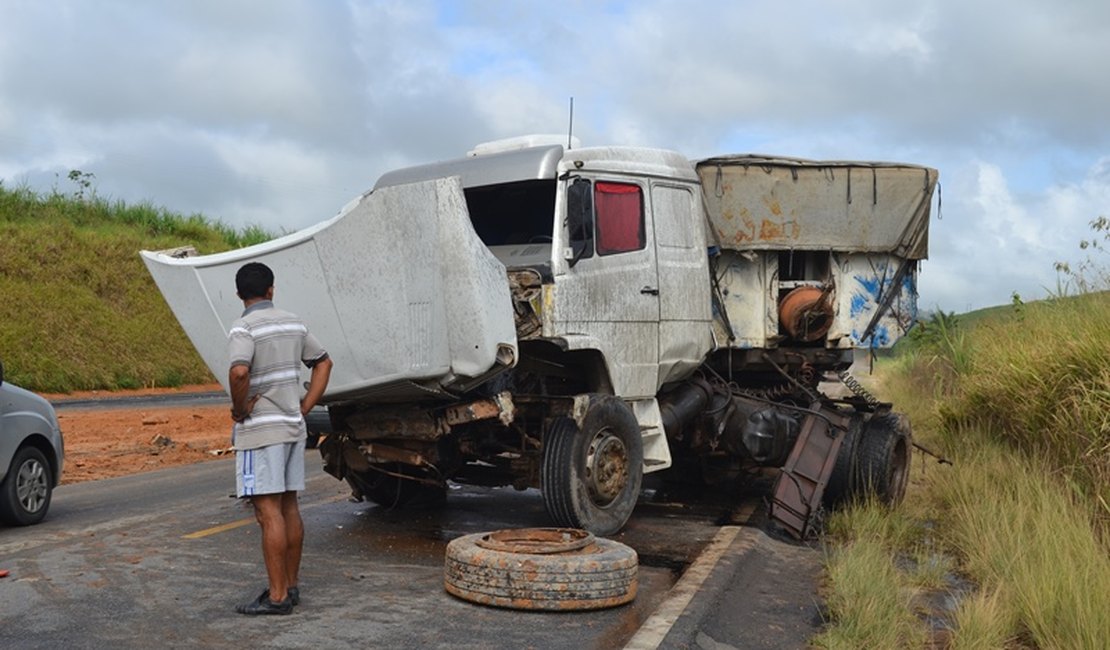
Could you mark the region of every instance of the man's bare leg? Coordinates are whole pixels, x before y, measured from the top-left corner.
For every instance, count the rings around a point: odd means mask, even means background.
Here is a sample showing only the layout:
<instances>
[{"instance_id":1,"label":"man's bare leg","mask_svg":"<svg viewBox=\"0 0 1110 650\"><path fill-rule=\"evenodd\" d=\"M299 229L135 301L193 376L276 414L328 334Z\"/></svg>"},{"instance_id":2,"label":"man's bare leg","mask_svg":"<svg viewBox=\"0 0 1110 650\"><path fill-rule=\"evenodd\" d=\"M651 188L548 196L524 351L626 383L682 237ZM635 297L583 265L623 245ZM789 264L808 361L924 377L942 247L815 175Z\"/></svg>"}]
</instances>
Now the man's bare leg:
<instances>
[{"instance_id":1,"label":"man's bare leg","mask_svg":"<svg viewBox=\"0 0 1110 650\"><path fill-rule=\"evenodd\" d=\"M256 518L262 529L262 549L269 582L269 597L272 602L277 603L285 600L287 596L288 578L288 570L286 565L287 551L289 544L282 506L283 494L252 495L251 500L254 507Z\"/></svg>"},{"instance_id":2,"label":"man's bare leg","mask_svg":"<svg viewBox=\"0 0 1110 650\"><path fill-rule=\"evenodd\" d=\"M303 528L303 523L299 510L297 495L296 491L288 491L282 494L281 504L286 540L285 560L286 588L299 585L299 570L302 554L304 533Z\"/></svg>"}]
</instances>

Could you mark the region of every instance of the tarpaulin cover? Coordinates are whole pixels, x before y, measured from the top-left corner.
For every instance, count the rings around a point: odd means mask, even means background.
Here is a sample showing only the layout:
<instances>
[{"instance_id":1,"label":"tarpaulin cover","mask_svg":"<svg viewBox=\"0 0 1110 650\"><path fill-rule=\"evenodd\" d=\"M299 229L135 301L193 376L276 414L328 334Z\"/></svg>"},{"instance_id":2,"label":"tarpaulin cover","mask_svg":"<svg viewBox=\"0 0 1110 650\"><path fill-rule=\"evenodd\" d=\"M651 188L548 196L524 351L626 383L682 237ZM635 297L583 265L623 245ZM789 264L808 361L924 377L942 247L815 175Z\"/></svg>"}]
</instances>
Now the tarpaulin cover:
<instances>
[{"instance_id":1,"label":"tarpaulin cover","mask_svg":"<svg viewBox=\"0 0 1110 650\"><path fill-rule=\"evenodd\" d=\"M930 208L939 173L928 167L896 163L837 161L816 161L748 155L709 158L695 163L702 183L711 230L709 243L733 250L811 250L890 253L906 259L925 259L928 254L928 231Z\"/></svg>"}]
</instances>

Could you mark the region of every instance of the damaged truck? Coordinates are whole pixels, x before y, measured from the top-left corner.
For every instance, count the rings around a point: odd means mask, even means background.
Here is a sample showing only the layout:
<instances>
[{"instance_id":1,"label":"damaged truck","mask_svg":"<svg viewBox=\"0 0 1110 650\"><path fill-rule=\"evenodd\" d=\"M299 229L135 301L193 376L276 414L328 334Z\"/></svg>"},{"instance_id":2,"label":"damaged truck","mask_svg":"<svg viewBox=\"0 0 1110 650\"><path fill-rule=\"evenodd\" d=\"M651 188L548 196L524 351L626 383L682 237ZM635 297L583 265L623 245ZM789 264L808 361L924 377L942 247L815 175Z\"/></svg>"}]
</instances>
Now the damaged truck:
<instances>
[{"instance_id":1,"label":"damaged truck","mask_svg":"<svg viewBox=\"0 0 1110 650\"><path fill-rule=\"evenodd\" d=\"M552 523L609 536L623 527L636 505L645 473L662 472L718 490L734 489L739 476L778 469L770 500L771 516L797 537L810 533L818 509L866 492L892 503L901 499L907 483L913 441L907 420L868 393L848 372L857 350L889 347L915 323L919 264L927 255L927 233L938 171L920 165L729 155L692 161L673 151L628 147L580 147L571 139L528 137L483 144L459 159L391 171L329 220L270 242L204 257L187 250L142 252L146 265L185 331L214 375L226 382L226 333L243 308L235 294L234 273L246 261L262 261L276 271L276 304L302 316L336 362L325 399L333 429L319 445L326 471L349 484L355 496L390 508L444 500L448 483L539 489Z\"/></svg>"}]
</instances>

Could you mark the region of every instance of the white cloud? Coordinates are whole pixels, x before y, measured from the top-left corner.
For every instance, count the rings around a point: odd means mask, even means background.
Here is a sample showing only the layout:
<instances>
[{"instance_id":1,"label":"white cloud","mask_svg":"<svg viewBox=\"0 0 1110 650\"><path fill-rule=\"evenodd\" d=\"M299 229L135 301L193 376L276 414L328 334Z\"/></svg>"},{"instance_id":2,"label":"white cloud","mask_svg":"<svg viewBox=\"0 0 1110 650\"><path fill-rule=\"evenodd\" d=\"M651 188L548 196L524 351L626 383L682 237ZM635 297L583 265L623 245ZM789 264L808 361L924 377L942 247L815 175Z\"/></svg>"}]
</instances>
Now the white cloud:
<instances>
[{"instance_id":1,"label":"white cloud","mask_svg":"<svg viewBox=\"0 0 1110 650\"><path fill-rule=\"evenodd\" d=\"M673 148L693 157L747 150L807 157L899 160L938 167L944 190L944 221L933 221L931 256L922 273L922 303L956 309L1007 302L1012 291L1035 296L1054 283L1053 262L1068 257L1110 200L1110 122L1104 115L1110 94L1100 62L1110 60L1110 2L1079 2L922 0L916 3L851 0L835 3L701 2L530 2L355 0L345 2L197 0L185 3L114 0L99 2L0 0L0 179L48 188L73 167L95 173L100 193L275 229L299 228L332 215L347 199L371 186L378 175L398 166L460 156L478 142L530 132L564 132L569 98L575 97L575 133L587 144L635 144Z\"/></svg>"}]
</instances>

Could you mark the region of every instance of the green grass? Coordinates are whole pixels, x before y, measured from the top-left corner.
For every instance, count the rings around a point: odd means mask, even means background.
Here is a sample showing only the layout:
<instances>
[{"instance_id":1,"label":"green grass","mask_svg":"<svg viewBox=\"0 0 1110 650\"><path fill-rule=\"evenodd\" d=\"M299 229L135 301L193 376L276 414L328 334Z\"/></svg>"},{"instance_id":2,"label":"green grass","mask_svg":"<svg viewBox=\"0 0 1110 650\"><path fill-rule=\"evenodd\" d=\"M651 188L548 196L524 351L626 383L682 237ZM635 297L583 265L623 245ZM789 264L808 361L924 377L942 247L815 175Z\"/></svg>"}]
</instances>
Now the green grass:
<instances>
[{"instance_id":1,"label":"green grass","mask_svg":"<svg viewBox=\"0 0 1110 650\"><path fill-rule=\"evenodd\" d=\"M1106 616L1110 595L1110 557L1093 530L1090 512L1070 488L1054 479L1054 469L1042 458L1031 458L998 442L968 437L958 468L939 477L935 488L943 508L944 531L949 547L958 552L964 570L1006 611L999 618L1011 622L1010 635L1026 635L1039 648L1104 648L1110 644L1110 616Z\"/></svg>"},{"instance_id":2,"label":"green grass","mask_svg":"<svg viewBox=\"0 0 1110 650\"><path fill-rule=\"evenodd\" d=\"M907 499L899 511L888 512L871 504L859 504L830 517L828 582L831 624L815 644L828 647L918 647L925 641L906 630L908 614L920 607L902 596L908 591L943 588L947 576L960 576L976 586L952 613L948 648L1110 648L1110 507L1110 294L1103 292L994 309L971 318L943 319L880 365L875 390L909 413L917 440L953 459L954 465L937 465L918 454ZM863 587L882 588L901 608L878 608ZM868 552L869 562L845 563L840 557L862 544L879 546ZM870 635L897 630L897 643ZM915 626L925 635L927 627L921 620ZM838 645L826 639L851 639Z\"/></svg>"},{"instance_id":3,"label":"green grass","mask_svg":"<svg viewBox=\"0 0 1110 650\"><path fill-rule=\"evenodd\" d=\"M836 586L827 597L827 606L830 619L834 624L812 641L813 646L829 649L886 648L917 648L923 646L925 635L912 611L911 591L905 587L903 578L894 566L892 551L877 540L860 537L840 547L831 553L826 563L829 582Z\"/></svg>"},{"instance_id":4,"label":"green grass","mask_svg":"<svg viewBox=\"0 0 1110 650\"><path fill-rule=\"evenodd\" d=\"M86 195L37 194L25 188L0 188L0 325L0 356L5 366L5 379L39 392L167 386L213 381L211 376L157 290L138 253L140 249L156 250L191 244L201 253L217 252L266 240L272 236L256 226L239 231L199 215L183 216L147 204L129 205Z\"/></svg>"}]
</instances>

